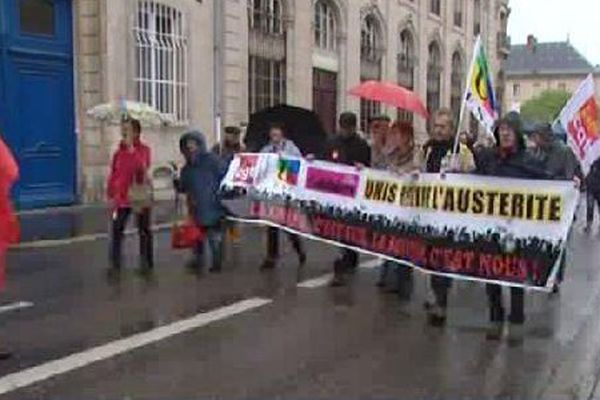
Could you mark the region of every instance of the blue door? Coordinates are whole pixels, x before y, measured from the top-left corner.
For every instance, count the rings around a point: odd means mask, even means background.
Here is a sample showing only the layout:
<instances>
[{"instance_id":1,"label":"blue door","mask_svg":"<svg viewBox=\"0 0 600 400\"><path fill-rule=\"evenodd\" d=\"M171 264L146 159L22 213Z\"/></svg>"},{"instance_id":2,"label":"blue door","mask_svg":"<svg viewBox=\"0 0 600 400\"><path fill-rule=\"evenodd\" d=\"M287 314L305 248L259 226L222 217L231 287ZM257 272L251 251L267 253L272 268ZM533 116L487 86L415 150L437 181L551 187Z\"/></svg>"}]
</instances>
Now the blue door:
<instances>
[{"instance_id":1,"label":"blue door","mask_svg":"<svg viewBox=\"0 0 600 400\"><path fill-rule=\"evenodd\" d=\"M71 204L75 201L76 173L76 141L74 123L73 65L71 0L0 0L0 86L2 101L0 105L0 131L19 161L21 177L14 191L14 200L19 208L31 208Z\"/></svg>"}]
</instances>

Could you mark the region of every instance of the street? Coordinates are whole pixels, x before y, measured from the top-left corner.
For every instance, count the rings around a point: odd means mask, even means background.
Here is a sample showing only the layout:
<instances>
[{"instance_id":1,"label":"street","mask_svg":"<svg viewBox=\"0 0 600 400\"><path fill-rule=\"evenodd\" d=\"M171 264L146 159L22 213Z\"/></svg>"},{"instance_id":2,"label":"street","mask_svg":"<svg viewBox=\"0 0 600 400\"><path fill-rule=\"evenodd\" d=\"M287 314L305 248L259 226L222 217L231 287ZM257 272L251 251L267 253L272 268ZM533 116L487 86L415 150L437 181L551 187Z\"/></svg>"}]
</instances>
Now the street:
<instances>
[{"instance_id":1,"label":"street","mask_svg":"<svg viewBox=\"0 0 600 400\"><path fill-rule=\"evenodd\" d=\"M92 240L28 246L9 252L8 284L1 304L17 306L0 309L1 344L14 353L12 359L0 362L0 391L6 399L55 399L297 398L593 398L600 367L600 319L596 318L600 300L597 234L584 235L577 227L571 241L571 255L565 283L559 295L528 294L525 341L517 346L486 340L487 309L484 285L456 281L451 294L448 325L444 329L428 327L423 309L426 290L426 276L415 271L415 288L411 302L401 302L396 295L382 292L375 285L378 263L366 257L349 287L330 289L326 284L336 250L325 244L310 242L308 263L300 268L286 242L284 262L274 271L259 271L264 249L262 228L246 225L240 243L230 246L223 273L194 275L184 269L187 253L171 251L168 230L155 234L157 262L154 274L140 274L136 268L137 239L130 235L126 247L127 268L119 274L107 273L106 238L99 235ZM39 226L45 220L38 215L33 221ZM192 318L186 326L177 323Z\"/></svg>"}]
</instances>

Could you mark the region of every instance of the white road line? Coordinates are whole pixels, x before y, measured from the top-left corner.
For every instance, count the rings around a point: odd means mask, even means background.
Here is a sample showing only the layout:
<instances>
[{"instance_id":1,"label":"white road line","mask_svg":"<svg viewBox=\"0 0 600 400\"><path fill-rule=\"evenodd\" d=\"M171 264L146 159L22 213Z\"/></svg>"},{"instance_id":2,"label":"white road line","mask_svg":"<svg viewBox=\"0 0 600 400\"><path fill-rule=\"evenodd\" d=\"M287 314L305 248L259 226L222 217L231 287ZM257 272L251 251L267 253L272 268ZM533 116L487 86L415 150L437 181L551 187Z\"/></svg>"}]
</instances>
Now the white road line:
<instances>
[{"instance_id":1,"label":"white road line","mask_svg":"<svg viewBox=\"0 0 600 400\"><path fill-rule=\"evenodd\" d=\"M327 285L329 281L333 278L333 274L329 273L316 278L307 280L299 283L297 286L301 288L307 288L311 289L321 287Z\"/></svg>"},{"instance_id":2,"label":"white road line","mask_svg":"<svg viewBox=\"0 0 600 400\"><path fill-rule=\"evenodd\" d=\"M34 304L30 302L20 301L22 302L17 302L9 304L2 306L0 306L0 314L21 309L33 307L35 305Z\"/></svg>"},{"instance_id":3,"label":"white road line","mask_svg":"<svg viewBox=\"0 0 600 400\"><path fill-rule=\"evenodd\" d=\"M183 320L142 333L118 340L71 355L64 358L49 362L18 372L0 378L0 395L46 380L52 377L78 369L99 361L105 360L138 348L163 340L172 336L184 333L250 310L258 308L272 302L270 299L256 298L251 298Z\"/></svg>"},{"instance_id":4,"label":"white road line","mask_svg":"<svg viewBox=\"0 0 600 400\"><path fill-rule=\"evenodd\" d=\"M327 285L333 277L333 273L328 273L315 278L311 279L298 283L297 287L304 288L313 289L322 287ZM381 264L381 260L377 258L363 262L359 266L359 268L364 269L372 269L377 267Z\"/></svg>"}]
</instances>

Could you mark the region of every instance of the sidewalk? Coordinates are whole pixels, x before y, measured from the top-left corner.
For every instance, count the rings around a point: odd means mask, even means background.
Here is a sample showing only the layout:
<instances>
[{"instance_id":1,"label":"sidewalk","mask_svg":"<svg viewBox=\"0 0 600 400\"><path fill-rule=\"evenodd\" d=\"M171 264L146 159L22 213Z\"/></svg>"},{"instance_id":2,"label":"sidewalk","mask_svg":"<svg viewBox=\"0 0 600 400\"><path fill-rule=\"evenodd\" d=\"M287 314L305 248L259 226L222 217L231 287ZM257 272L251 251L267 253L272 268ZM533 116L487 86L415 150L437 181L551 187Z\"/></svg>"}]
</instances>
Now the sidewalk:
<instances>
[{"instance_id":1,"label":"sidewalk","mask_svg":"<svg viewBox=\"0 0 600 400\"><path fill-rule=\"evenodd\" d=\"M28 243L42 241L66 240L84 236L90 236L108 233L110 210L107 205L92 205L88 206L78 206L63 208L51 209L23 213L19 215L21 231L21 243ZM176 217L175 207L172 201L156 202L153 208L153 225L161 225L172 222ZM135 227L134 217L129 220L130 227Z\"/></svg>"}]
</instances>

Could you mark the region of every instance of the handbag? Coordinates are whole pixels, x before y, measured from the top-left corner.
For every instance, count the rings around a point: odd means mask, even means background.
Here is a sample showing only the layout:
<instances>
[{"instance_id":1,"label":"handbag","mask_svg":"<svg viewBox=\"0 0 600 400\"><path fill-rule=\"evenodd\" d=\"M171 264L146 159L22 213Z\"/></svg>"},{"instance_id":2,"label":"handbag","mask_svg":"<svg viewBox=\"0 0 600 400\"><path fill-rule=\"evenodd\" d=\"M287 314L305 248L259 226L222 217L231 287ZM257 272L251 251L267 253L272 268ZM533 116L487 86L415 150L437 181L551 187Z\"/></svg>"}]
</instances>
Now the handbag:
<instances>
[{"instance_id":1,"label":"handbag","mask_svg":"<svg viewBox=\"0 0 600 400\"><path fill-rule=\"evenodd\" d=\"M146 208L151 207L153 200L153 190L152 186L148 183L135 183L130 186L128 193L128 196L131 207L134 212L139 212Z\"/></svg>"},{"instance_id":2,"label":"handbag","mask_svg":"<svg viewBox=\"0 0 600 400\"><path fill-rule=\"evenodd\" d=\"M199 241L204 240L205 232L203 228L198 226L193 220L186 220L182 222L177 222L173 224L171 232L171 245L173 249L187 249L195 247Z\"/></svg>"}]
</instances>

